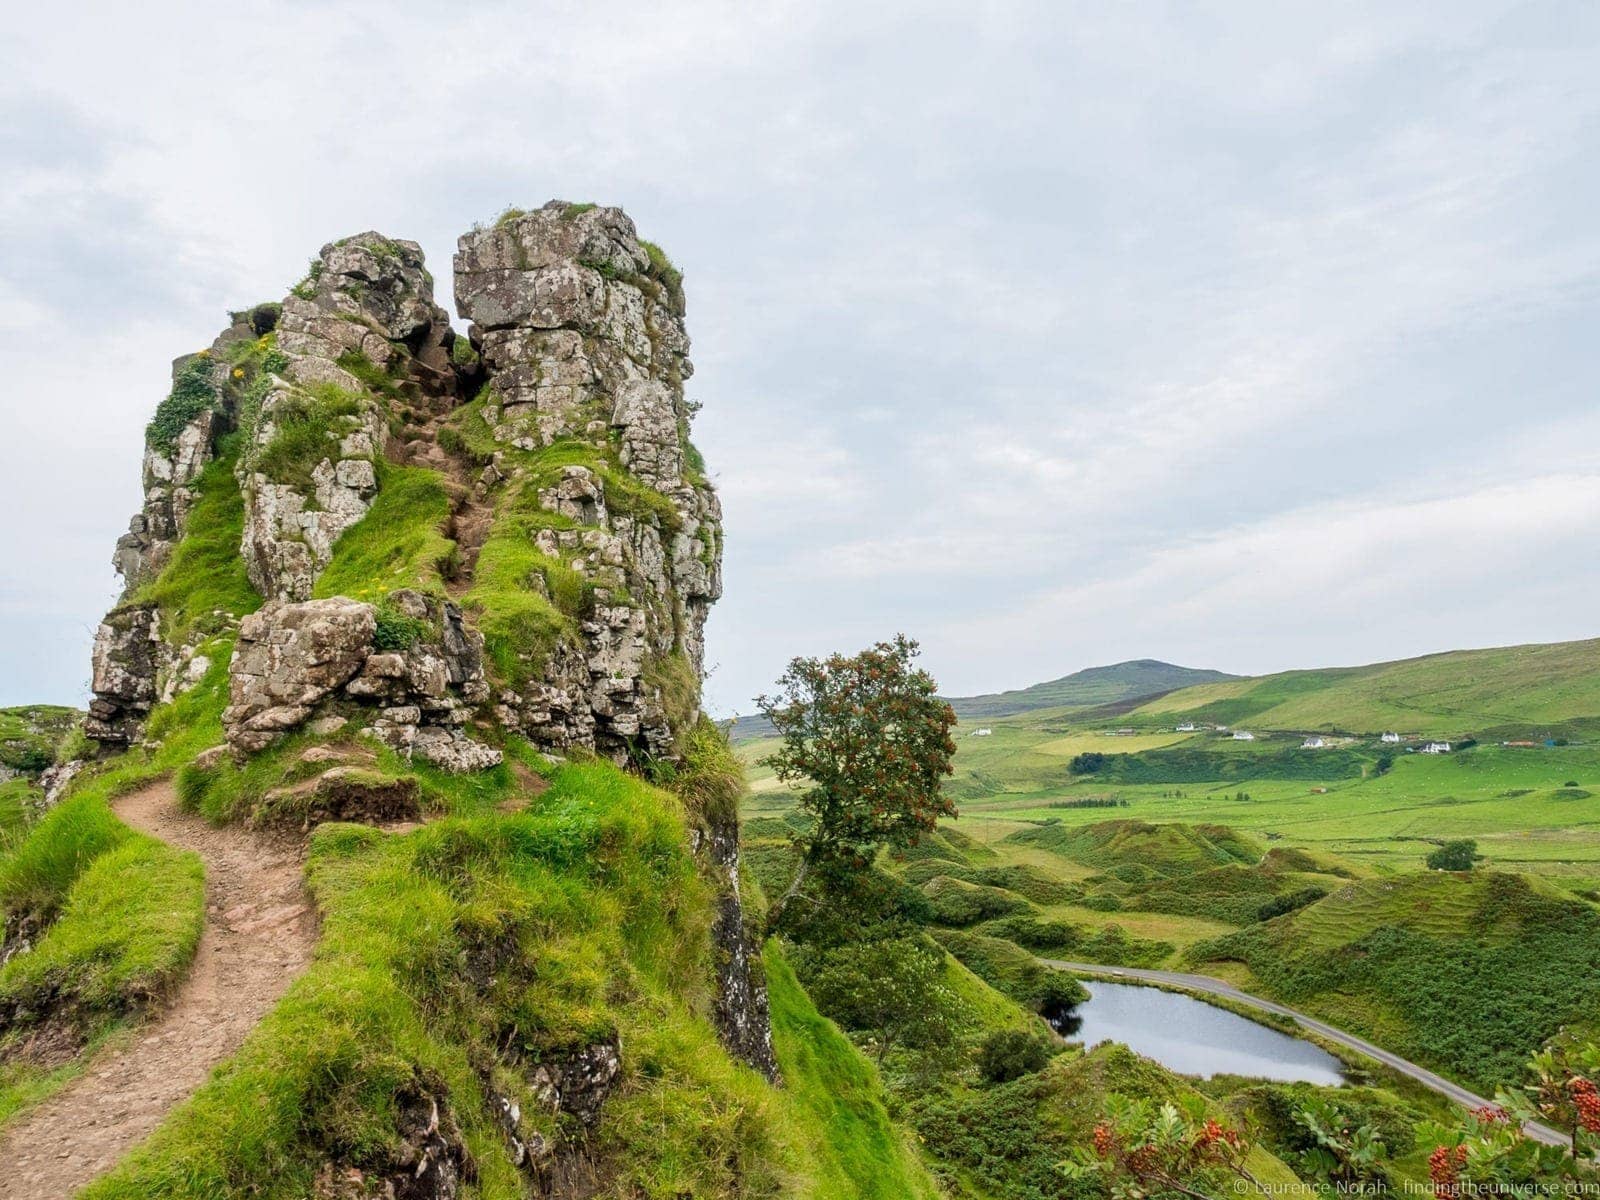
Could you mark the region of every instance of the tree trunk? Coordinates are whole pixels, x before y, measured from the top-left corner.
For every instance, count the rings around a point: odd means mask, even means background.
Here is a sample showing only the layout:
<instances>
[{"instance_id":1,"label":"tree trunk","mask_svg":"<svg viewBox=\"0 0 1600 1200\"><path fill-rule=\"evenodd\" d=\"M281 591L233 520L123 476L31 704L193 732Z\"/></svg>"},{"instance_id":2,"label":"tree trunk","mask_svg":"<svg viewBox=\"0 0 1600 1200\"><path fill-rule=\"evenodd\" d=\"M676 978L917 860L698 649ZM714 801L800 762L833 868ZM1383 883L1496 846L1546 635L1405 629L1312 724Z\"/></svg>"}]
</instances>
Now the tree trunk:
<instances>
[{"instance_id":1,"label":"tree trunk","mask_svg":"<svg viewBox=\"0 0 1600 1200\"><path fill-rule=\"evenodd\" d=\"M765 931L768 936L772 935L778 928L784 912L788 905L799 892L808 876L811 865L810 857L808 853L802 857L797 871L791 883L784 893L772 906L768 912Z\"/></svg>"}]
</instances>

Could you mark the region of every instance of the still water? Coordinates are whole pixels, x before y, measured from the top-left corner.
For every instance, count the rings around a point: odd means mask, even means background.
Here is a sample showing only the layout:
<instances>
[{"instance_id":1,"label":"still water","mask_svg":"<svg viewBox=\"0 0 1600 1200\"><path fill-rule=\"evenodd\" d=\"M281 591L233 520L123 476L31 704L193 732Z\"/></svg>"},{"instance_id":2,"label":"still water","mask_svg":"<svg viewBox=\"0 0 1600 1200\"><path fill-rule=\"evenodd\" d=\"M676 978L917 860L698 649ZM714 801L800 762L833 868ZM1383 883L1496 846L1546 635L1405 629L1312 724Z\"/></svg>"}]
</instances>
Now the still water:
<instances>
[{"instance_id":1,"label":"still water","mask_svg":"<svg viewBox=\"0 0 1600 1200\"><path fill-rule=\"evenodd\" d=\"M1084 980L1091 998L1075 1011L1082 1023L1076 1032L1064 1028L1062 1032L1090 1047L1104 1040L1117 1041L1179 1073L1202 1076L1226 1073L1274 1080L1336 1085L1343 1082L1339 1061L1316 1045L1277 1031L1188 996L1147 987Z\"/></svg>"}]
</instances>

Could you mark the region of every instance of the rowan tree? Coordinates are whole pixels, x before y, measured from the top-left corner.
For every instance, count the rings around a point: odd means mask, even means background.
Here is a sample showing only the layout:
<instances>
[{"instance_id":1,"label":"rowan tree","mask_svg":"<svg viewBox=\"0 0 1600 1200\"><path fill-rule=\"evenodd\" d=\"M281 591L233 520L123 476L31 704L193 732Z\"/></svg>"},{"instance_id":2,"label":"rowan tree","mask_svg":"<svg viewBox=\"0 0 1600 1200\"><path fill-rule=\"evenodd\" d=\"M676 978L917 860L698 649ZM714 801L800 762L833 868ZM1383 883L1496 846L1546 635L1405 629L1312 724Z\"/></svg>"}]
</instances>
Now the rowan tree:
<instances>
[{"instance_id":1,"label":"rowan tree","mask_svg":"<svg viewBox=\"0 0 1600 1200\"><path fill-rule=\"evenodd\" d=\"M795 839L800 858L793 881L771 909L768 928L777 928L789 903L800 893L812 871L823 864L868 867L879 847L911 847L943 817L956 815L955 805L942 793L941 782L953 769L955 713L937 694L936 683L926 671L914 666L919 645L901 634L852 656L837 654L824 658L795 657L779 680L776 693L758 698L758 707L779 733L782 745L767 760L781 781L809 783L798 806L810 819L809 829Z\"/></svg>"}]
</instances>

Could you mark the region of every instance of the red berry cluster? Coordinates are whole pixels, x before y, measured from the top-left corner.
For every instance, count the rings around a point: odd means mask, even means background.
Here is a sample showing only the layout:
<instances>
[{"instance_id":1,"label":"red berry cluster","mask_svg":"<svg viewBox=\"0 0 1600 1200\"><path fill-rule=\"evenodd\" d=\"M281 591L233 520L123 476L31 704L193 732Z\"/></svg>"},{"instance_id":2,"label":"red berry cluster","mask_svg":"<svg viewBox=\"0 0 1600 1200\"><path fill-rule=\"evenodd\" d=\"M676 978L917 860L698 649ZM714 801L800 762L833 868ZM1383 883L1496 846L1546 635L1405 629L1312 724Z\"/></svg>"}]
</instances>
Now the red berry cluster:
<instances>
[{"instance_id":1,"label":"red berry cluster","mask_svg":"<svg viewBox=\"0 0 1600 1200\"><path fill-rule=\"evenodd\" d=\"M1488 1125L1504 1124L1509 1123L1510 1119L1509 1115L1504 1108L1496 1105L1488 1105L1471 1109L1470 1115L1479 1122Z\"/></svg>"},{"instance_id":2,"label":"red berry cluster","mask_svg":"<svg viewBox=\"0 0 1600 1200\"><path fill-rule=\"evenodd\" d=\"M1207 1119L1196 1144L1199 1149L1208 1150L1222 1142L1236 1149L1240 1146L1240 1136L1235 1130L1222 1126L1216 1119Z\"/></svg>"},{"instance_id":3,"label":"red berry cluster","mask_svg":"<svg viewBox=\"0 0 1600 1200\"><path fill-rule=\"evenodd\" d=\"M1115 1145L1115 1136L1108 1125L1102 1123L1095 1126L1092 1136L1092 1143L1096 1154L1102 1158L1110 1158Z\"/></svg>"},{"instance_id":4,"label":"red berry cluster","mask_svg":"<svg viewBox=\"0 0 1600 1200\"><path fill-rule=\"evenodd\" d=\"M1593 1082L1583 1077L1575 1077L1569 1081L1568 1087L1578 1112L1579 1122L1584 1130L1591 1133L1600 1133L1600 1093Z\"/></svg>"},{"instance_id":5,"label":"red berry cluster","mask_svg":"<svg viewBox=\"0 0 1600 1200\"><path fill-rule=\"evenodd\" d=\"M1466 1160L1467 1154L1465 1146L1446 1147L1438 1146L1429 1157L1429 1175L1436 1198L1456 1197L1458 1190L1457 1181L1459 1170Z\"/></svg>"}]
</instances>

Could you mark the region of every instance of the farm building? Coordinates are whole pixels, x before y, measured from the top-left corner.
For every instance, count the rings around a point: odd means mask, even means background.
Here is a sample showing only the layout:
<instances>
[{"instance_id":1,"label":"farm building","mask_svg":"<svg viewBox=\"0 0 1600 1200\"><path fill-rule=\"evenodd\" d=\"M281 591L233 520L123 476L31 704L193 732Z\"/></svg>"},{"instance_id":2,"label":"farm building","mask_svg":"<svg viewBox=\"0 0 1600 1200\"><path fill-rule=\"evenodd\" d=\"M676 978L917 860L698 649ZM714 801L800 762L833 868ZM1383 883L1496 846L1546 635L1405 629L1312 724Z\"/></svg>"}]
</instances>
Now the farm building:
<instances>
[{"instance_id":1,"label":"farm building","mask_svg":"<svg viewBox=\"0 0 1600 1200\"><path fill-rule=\"evenodd\" d=\"M1431 742L1422 748L1422 753L1429 754L1441 754L1451 752L1452 747L1450 742Z\"/></svg>"},{"instance_id":2,"label":"farm building","mask_svg":"<svg viewBox=\"0 0 1600 1200\"><path fill-rule=\"evenodd\" d=\"M1175 732L1186 733L1191 733L1196 731L1196 725L1192 722L1179 723L1175 728Z\"/></svg>"},{"instance_id":3,"label":"farm building","mask_svg":"<svg viewBox=\"0 0 1600 1200\"><path fill-rule=\"evenodd\" d=\"M1386 732L1382 734L1381 740L1383 743L1396 744L1400 742L1401 738L1399 734L1395 732Z\"/></svg>"},{"instance_id":4,"label":"farm building","mask_svg":"<svg viewBox=\"0 0 1600 1200\"><path fill-rule=\"evenodd\" d=\"M1241 741L1251 741L1255 740L1255 734L1245 731L1235 731L1232 735L1232 740Z\"/></svg>"},{"instance_id":5,"label":"farm building","mask_svg":"<svg viewBox=\"0 0 1600 1200\"><path fill-rule=\"evenodd\" d=\"M975 729L972 736L984 737L992 736L992 729L987 727Z\"/></svg>"},{"instance_id":6,"label":"farm building","mask_svg":"<svg viewBox=\"0 0 1600 1200\"><path fill-rule=\"evenodd\" d=\"M1301 749L1320 749L1325 748L1327 744L1324 738L1317 736L1312 736L1305 739L1302 745Z\"/></svg>"}]
</instances>

